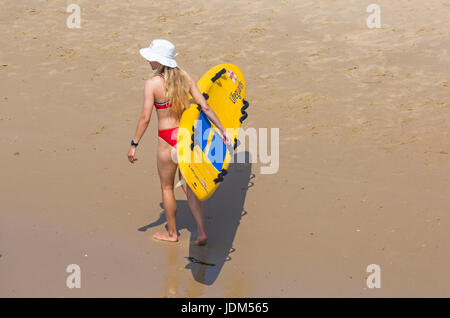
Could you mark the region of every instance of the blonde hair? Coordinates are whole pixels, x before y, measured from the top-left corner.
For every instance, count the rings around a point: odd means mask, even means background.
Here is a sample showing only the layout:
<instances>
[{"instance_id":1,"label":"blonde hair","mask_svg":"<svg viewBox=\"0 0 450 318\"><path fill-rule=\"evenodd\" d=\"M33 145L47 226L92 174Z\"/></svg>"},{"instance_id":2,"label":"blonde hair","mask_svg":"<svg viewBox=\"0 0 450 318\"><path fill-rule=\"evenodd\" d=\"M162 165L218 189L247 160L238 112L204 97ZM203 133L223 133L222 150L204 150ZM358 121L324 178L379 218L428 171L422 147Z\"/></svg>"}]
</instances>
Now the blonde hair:
<instances>
[{"instance_id":1,"label":"blonde hair","mask_svg":"<svg viewBox=\"0 0 450 318\"><path fill-rule=\"evenodd\" d=\"M155 75L159 75L163 77L165 81L166 100L170 100L171 105L170 110L175 114L177 118L180 118L183 112L189 107L190 85L190 80L188 74L184 70L179 67L170 67L160 64L157 70L155 70Z\"/></svg>"}]
</instances>

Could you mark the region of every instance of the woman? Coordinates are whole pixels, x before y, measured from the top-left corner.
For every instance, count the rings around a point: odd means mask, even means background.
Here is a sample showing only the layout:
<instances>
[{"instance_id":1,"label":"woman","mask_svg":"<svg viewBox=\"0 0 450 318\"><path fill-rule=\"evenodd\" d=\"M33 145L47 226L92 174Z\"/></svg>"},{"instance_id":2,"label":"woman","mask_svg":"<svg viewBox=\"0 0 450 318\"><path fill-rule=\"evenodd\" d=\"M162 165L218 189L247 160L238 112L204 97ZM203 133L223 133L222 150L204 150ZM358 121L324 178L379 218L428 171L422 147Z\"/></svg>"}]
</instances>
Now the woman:
<instances>
[{"instance_id":1,"label":"woman","mask_svg":"<svg viewBox=\"0 0 450 318\"><path fill-rule=\"evenodd\" d=\"M128 153L128 160L133 164L136 160L136 148L150 122L153 106L157 109L159 135L157 153L157 167L161 184L162 198L169 231L154 234L154 239L174 242L178 241L176 226L176 202L174 194L174 181L178 165L172 160L171 150L176 147L177 131L180 118L184 110L189 107L189 94L200 105L203 112L216 126L222 133L223 140L227 145L231 144L231 140L222 124L201 93L192 76L177 66L174 56L174 45L166 40L154 40L148 48L141 49L140 53L149 63L153 71L153 75L145 82L143 110L137 124L137 128ZM200 245L206 244L207 238L204 223L202 204L187 185L183 184L183 189L186 194L188 203L197 225L197 231L198 235L195 244Z\"/></svg>"}]
</instances>

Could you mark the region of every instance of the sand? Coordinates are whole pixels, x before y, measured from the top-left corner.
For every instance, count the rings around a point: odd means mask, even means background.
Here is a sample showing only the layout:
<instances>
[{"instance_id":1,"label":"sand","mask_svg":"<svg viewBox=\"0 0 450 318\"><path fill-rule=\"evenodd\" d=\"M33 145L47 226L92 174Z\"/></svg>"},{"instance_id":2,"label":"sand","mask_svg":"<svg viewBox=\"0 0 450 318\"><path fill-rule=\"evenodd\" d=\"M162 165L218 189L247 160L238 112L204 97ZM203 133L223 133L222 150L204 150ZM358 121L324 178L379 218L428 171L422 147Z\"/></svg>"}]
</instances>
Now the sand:
<instances>
[{"instance_id":1,"label":"sand","mask_svg":"<svg viewBox=\"0 0 450 318\"><path fill-rule=\"evenodd\" d=\"M368 1L217 1L75 1L81 8L81 29L68 29L66 8L73 1L0 1L0 77L0 195L0 297L422 297L450 297L449 215L450 193L449 12L447 0L376 1L381 7L381 29L369 29L366 24ZM153 241L152 234L165 228L156 166L156 121L154 117L137 151L138 163L131 165L126 156L142 105L143 85L151 70L137 52L155 38L166 38L176 45L178 64L197 78L217 63L230 62L240 66L246 76L249 117L243 128L279 128L279 171L275 174L261 174L262 162L235 164L216 194L205 205L206 225L210 240L205 248L191 245L197 231L182 191L177 188L179 241L175 244ZM81 289L66 288L67 265L78 264L81 269ZM366 286L367 265L376 263L381 269L381 288L371 289ZM210 266L191 262L187 256L216 265ZM238 150L250 158L247 148Z\"/></svg>"}]
</instances>

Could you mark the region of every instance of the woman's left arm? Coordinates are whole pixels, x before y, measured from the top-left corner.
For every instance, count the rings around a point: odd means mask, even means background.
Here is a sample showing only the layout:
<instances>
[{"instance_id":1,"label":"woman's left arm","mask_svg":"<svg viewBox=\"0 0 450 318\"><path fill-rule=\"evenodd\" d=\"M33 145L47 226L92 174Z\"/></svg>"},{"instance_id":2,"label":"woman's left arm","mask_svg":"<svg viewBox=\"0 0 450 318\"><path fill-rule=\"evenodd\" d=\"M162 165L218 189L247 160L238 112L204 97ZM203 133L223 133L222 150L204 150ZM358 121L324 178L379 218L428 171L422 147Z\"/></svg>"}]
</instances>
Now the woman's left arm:
<instances>
[{"instance_id":1,"label":"woman's left arm","mask_svg":"<svg viewBox=\"0 0 450 318\"><path fill-rule=\"evenodd\" d=\"M146 130L150 121L154 103L153 90L154 87L151 79L146 81L144 91L144 102L143 107L137 126L134 138L133 139L134 143L138 144ZM136 150L136 146L130 146L130 149L128 153L128 160L133 163L139 159L135 157Z\"/></svg>"},{"instance_id":2,"label":"woman's left arm","mask_svg":"<svg viewBox=\"0 0 450 318\"><path fill-rule=\"evenodd\" d=\"M202 110L206 115L216 126L222 134L223 142L228 145L232 144L231 143L231 139L225 128L220 121L213 109L209 105L204 97L201 93L196 83L194 78L189 74L190 80L190 92L195 101L199 104Z\"/></svg>"}]
</instances>

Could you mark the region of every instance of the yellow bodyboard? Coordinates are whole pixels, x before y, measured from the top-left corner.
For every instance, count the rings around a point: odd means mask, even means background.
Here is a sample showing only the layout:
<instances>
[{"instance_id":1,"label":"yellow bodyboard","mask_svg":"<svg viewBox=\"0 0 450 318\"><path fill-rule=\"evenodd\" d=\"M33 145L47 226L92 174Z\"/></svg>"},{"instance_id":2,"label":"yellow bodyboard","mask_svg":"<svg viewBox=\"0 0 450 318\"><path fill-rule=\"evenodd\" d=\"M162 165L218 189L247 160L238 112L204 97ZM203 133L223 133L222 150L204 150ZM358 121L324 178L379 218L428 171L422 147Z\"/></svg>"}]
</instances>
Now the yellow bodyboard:
<instances>
[{"instance_id":1,"label":"yellow bodyboard","mask_svg":"<svg viewBox=\"0 0 450 318\"><path fill-rule=\"evenodd\" d=\"M211 196L223 180L237 144L239 130L243 121L247 116L245 109L249 106L245 99L246 84L244 76L240 68L232 64L221 64L212 68L201 77L197 84L203 94L232 139L233 143L229 148L223 143L221 133L200 109L199 105L191 98L190 106L183 114L180 120L177 141L177 157L179 168L185 181L199 199L203 201Z\"/></svg>"}]
</instances>

